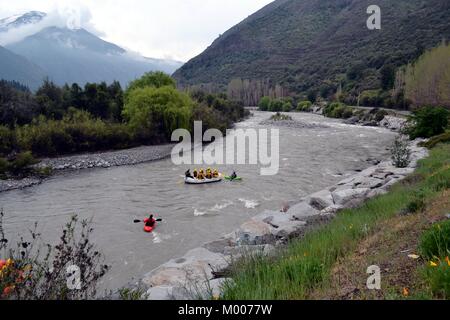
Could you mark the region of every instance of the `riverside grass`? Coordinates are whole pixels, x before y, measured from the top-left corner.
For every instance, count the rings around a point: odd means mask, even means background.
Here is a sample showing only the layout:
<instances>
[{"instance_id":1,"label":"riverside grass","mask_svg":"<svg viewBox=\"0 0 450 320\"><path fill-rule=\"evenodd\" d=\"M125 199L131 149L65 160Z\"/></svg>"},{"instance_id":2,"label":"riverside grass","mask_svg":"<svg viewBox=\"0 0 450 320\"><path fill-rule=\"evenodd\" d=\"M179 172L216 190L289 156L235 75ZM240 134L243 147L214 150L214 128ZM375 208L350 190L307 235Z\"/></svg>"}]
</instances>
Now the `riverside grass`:
<instances>
[{"instance_id":1,"label":"riverside grass","mask_svg":"<svg viewBox=\"0 0 450 320\"><path fill-rule=\"evenodd\" d=\"M408 208L411 202L417 201L417 195L428 201L434 198L443 190L450 188L450 144L441 144L430 151L429 157L420 161L417 170L402 182L393 186L389 193L367 201L364 205L356 209L348 209L341 212L328 224L306 234L303 238L291 242L284 250L274 257L248 256L236 262L233 266L232 276L233 280L224 283L222 298L228 300L234 300L247 299L251 300L286 299L308 299L311 292L316 289L326 285L331 277L332 268L339 258L344 257L355 249L360 241L374 232L378 223L393 217Z\"/></svg>"}]
</instances>

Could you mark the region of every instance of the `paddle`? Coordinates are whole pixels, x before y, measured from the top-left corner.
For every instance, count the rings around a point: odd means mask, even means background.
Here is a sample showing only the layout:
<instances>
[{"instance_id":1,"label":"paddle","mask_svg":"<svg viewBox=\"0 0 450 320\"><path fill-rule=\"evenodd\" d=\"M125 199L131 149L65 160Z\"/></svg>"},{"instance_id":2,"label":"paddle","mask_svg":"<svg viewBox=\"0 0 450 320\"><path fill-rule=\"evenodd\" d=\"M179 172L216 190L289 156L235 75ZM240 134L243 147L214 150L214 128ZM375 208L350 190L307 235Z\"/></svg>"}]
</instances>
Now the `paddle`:
<instances>
[{"instance_id":1,"label":"paddle","mask_svg":"<svg viewBox=\"0 0 450 320\"><path fill-rule=\"evenodd\" d=\"M141 220L138 220L136 219L135 218L134 223L142 223L145 221ZM163 219L159 218L154 221L158 222L162 222L162 220Z\"/></svg>"}]
</instances>

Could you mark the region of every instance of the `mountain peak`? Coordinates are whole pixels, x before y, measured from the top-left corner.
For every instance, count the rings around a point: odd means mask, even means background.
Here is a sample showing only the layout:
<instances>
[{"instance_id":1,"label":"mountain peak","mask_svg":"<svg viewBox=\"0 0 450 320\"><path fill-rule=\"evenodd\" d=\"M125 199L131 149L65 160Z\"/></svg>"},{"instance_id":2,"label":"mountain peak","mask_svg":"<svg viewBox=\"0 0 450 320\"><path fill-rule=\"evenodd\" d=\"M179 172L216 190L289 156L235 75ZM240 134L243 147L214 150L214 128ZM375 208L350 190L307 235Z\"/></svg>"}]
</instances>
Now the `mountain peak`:
<instances>
[{"instance_id":1,"label":"mountain peak","mask_svg":"<svg viewBox=\"0 0 450 320\"><path fill-rule=\"evenodd\" d=\"M37 11L30 11L23 14L14 15L6 18L0 19L0 31L6 31L10 29L15 28L21 27L25 25L34 24L39 22L47 16L47 14L43 12Z\"/></svg>"}]
</instances>

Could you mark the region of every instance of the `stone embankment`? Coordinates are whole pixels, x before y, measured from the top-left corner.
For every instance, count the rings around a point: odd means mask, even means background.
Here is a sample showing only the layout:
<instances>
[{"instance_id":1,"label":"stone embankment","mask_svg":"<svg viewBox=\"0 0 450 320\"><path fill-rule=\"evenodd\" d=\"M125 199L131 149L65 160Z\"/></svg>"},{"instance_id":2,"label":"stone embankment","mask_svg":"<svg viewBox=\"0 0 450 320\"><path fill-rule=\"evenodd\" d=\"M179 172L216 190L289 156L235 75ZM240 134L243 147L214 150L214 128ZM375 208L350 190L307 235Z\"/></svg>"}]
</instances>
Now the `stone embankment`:
<instances>
[{"instance_id":1,"label":"stone embankment","mask_svg":"<svg viewBox=\"0 0 450 320\"><path fill-rule=\"evenodd\" d=\"M226 272L220 272L230 266L231 262L244 254L259 252L265 254L270 254L278 247L284 245L289 239L301 236L307 230L319 222L331 219L342 209L356 207L368 199L386 193L392 185L400 181L413 172L417 165L417 161L427 156L428 150L418 146L420 139L410 142L411 162L407 168L397 168L393 166L390 160L383 161L353 176L341 181L335 185L306 197L286 210L280 211L266 211L254 217L240 226L237 230L217 240L205 244L201 247L192 250L182 257L173 259L148 273L141 281L147 290L148 298L152 300L165 299L196 299L220 294L221 286L225 280Z\"/></svg>"}]
</instances>

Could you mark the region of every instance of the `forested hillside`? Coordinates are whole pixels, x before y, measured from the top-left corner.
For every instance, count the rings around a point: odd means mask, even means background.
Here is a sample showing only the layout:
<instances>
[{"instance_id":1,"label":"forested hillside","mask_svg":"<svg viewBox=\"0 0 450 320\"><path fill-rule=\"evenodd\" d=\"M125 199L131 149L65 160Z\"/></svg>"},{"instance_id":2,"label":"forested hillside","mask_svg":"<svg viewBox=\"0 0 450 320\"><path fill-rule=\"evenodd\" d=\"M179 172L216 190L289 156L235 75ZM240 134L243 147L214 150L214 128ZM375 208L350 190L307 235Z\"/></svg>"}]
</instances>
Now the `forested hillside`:
<instances>
[{"instance_id":1,"label":"forested hillside","mask_svg":"<svg viewBox=\"0 0 450 320\"><path fill-rule=\"evenodd\" d=\"M369 16L366 11L373 2L364 0L277 0L245 20L222 35L204 52L187 63L174 74L181 86L201 86L216 90L225 90L233 79L243 79L247 81L247 90L251 90L257 98L274 92L276 84L291 94L318 95L328 97L339 91L345 92L354 103L364 90L389 89L393 84L394 73L397 68L418 58L426 49L437 46L442 40L450 38L450 2L446 0L381 0L376 3L381 7L382 30L369 30L365 24ZM241 89L233 86L234 91Z\"/></svg>"}]
</instances>

